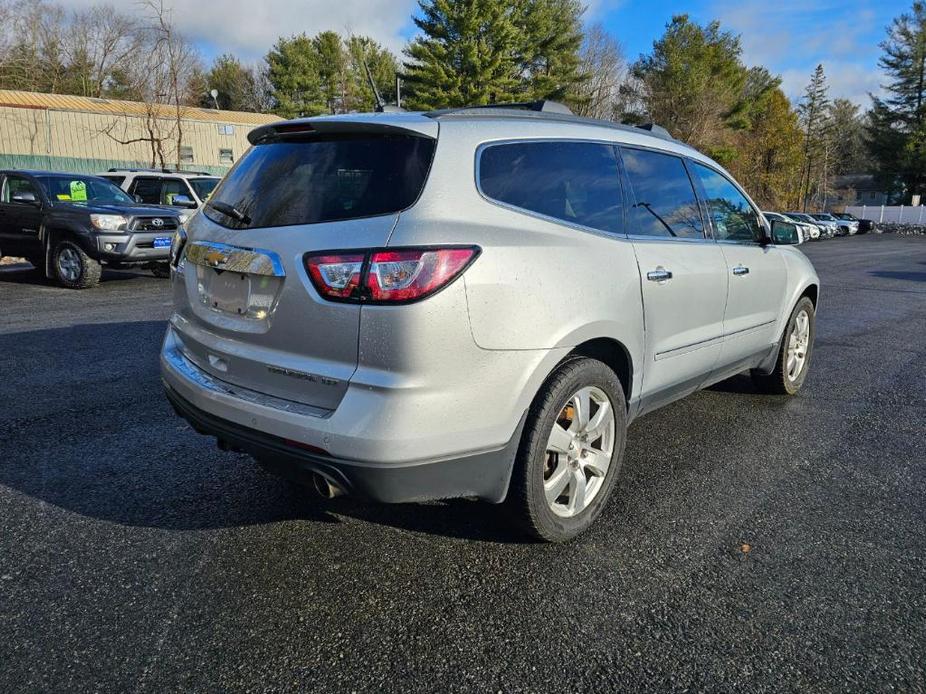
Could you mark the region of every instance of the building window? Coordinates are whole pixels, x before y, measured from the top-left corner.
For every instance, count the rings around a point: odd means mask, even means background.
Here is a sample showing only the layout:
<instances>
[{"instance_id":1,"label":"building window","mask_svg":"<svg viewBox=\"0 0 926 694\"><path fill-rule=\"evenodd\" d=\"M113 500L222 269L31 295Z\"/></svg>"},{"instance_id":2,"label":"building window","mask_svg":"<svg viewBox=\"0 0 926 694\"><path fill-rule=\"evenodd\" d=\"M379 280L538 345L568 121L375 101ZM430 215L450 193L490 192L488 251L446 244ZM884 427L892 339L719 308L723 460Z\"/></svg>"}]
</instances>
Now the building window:
<instances>
[{"instance_id":1,"label":"building window","mask_svg":"<svg viewBox=\"0 0 926 694\"><path fill-rule=\"evenodd\" d=\"M194 154L192 146L180 146L180 160L182 164L190 164L194 163Z\"/></svg>"},{"instance_id":2,"label":"building window","mask_svg":"<svg viewBox=\"0 0 926 694\"><path fill-rule=\"evenodd\" d=\"M235 134L235 125L220 124L217 126L219 134L224 135L228 135L230 136Z\"/></svg>"},{"instance_id":3,"label":"building window","mask_svg":"<svg viewBox=\"0 0 926 694\"><path fill-rule=\"evenodd\" d=\"M220 164L226 164L230 165L234 163L234 157L232 149L224 148L219 148L219 160Z\"/></svg>"}]
</instances>

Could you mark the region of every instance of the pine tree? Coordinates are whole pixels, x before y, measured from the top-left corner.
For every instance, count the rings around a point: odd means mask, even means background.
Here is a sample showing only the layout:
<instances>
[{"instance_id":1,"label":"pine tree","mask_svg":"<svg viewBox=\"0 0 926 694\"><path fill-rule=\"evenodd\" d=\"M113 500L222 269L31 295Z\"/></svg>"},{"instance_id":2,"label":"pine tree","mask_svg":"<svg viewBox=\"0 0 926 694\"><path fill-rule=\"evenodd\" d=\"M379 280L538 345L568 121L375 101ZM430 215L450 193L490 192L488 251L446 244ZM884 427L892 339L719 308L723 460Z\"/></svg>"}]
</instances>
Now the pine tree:
<instances>
[{"instance_id":1,"label":"pine tree","mask_svg":"<svg viewBox=\"0 0 926 694\"><path fill-rule=\"evenodd\" d=\"M889 94L884 98L872 97L873 102L867 129L869 150L876 162L876 177L891 190L900 184L908 196L926 194L926 5L918 1L912 4L912 12L903 14L894 20L888 30L887 39L881 43L883 54L878 63L891 80L884 87Z\"/></svg>"},{"instance_id":2,"label":"pine tree","mask_svg":"<svg viewBox=\"0 0 926 694\"><path fill-rule=\"evenodd\" d=\"M494 0L418 0L422 16L412 18L422 34L406 48L405 79L409 91L408 102L411 108L424 110L436 108L509 101L513 99L518 90L516 63L518 43L515 9L511 3Z\"/></svg>"},{"instance_id":3,"label":"pine tree","mask_svg":"<svg viewBox=\"0 0 926 694\"><path fill-rule=\"evenodd\" d=\"M654 42L652 53L640 57L630 69L634 81L629 87L634 93L629 100L640 105L643 113L627 115L634 120L651 119L665 127L676 137L713 154L723 147L730 121L741 111L749 73L740 59L741 48L738 36L722 30L717 21L704 26L691 21L687 15L673 16L662 37Z\"/></svg>"},{"instance_id":4,"label":"pine tree","mask_svg":"<svg viewBox=\"0 0 926 694\"><path fill-rule=\"evenodd\" d=\"M522 0L515 16L521 46L517 61L522 78L522 85L519 91L526 100L542 99L565 100L571 91L575 93L576 85L589 77L581 73L580 49L582 45L583 35L581 20L585 7L577 0Z\"/></svg>"},{"instance_id":5,"label":"pine tree","mask_svg":"<svg viewBox=\"0 0 926 694\"><path fill-rule=\"evenodd\" d=\"M828 87L823 67L821 63L815 70L798 107L798 113L804 134L803 164L799 191L801 208L806 211L811 194L814 189L814 177L817 172L814 166L821 167L826 179L826 173L830 103L828 97Z\"/></svg>"},{"instance_id":6,"label":"pine tree","mask_svg":"<svg viewBox=\"0 0 926 694\"><path fill-rule=\"evenodd\" d=\"M224 54L216 58L209 72L197 77L195 81L199 83L194 88L199 98L199 105L206 108L218 108L237 111L256 111L258 107L254 100L255 84L254 74L231 54ZM219 94L213 99L210 92L214 89Z\"/></svg>"},{"instance_id":7,"label":"pine tree","mask_svg":"<svg viewBox=\"0 0 926 694\"><path fill-rule=\"evenodd\" d=\"M581 19L583 7L579 0L418 0L422 16L413 18L421 33L406 49L405 74L409 106L418 109L542 99L565 100L576 93L576 86L587 77L581 73L579 51L582 41Z\"/></svg>"},{"instance_id":8,"label":"pine tree","mask_svg":"<svg viewBox=\"0 0 926 694\"><path fill-rule=\"evenodd\" d=\"M322 88L319 67L319 56L316 46L304 33L288 39L280 38L266 58L269 67L268 74L272 89L272 96L276 104L275 113L288 118L323 114L328 108Z\"/></svg>"},{"instance_id":9,"label":"pine tree","mask_svg":"<svg viewBox=\"0 0 926 694\"><path fill-rule=\"evenodd\" d=\"M859 106L845 98L836 98L832 103L830 115L830 127L833 146L833 174L842 175L862 172L867 164L864 142L864 127L859 111Z\"/></svg>"}]
</instances>

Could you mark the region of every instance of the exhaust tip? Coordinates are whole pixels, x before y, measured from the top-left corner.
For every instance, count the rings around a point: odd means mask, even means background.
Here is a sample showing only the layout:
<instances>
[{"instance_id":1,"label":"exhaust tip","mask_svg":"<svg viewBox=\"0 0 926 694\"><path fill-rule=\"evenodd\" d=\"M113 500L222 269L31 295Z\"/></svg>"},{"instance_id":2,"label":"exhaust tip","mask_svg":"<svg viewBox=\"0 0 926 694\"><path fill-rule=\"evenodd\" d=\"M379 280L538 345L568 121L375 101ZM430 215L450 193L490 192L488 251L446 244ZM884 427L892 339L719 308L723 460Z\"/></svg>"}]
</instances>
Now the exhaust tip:
<instances>
[{"instance_id":1,"label":"exhaust tip","mask_svg":"<svg viewBox=\"0 0 926 694\"><path fill-rule=\"evenodd\" d=\"M330 480L329 478L319 473L314 473L312 477L312 481L314 489L320 496L326 499L332 499L346 494L344 488Z\"/></svg>"}]
</instances>

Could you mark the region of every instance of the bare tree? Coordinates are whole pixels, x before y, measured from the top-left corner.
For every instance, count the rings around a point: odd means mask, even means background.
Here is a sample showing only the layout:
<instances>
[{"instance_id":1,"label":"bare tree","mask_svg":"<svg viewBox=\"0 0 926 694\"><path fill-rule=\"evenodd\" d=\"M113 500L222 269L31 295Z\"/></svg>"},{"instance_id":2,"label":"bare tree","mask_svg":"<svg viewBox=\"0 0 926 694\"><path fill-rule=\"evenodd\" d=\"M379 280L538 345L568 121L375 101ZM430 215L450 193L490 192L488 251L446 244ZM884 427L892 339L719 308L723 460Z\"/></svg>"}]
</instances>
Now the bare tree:
<instances>
[{"instance_id":1,"label":"bare tree","mask_svg":"<svg viewBox=\"0 0 926 694\"><path fill-rule=\"evenodd\" d=\"M621 98L620 89L627 77L627 66L620 43L598 22L587 29L580 52L581 71L589 78L579 86L576 108L578 114L587 117L609 120L613 120L619 117L618 108Z\"/></svg>"},{"instance_id":2,"label":"bare tree","mask_svg":"<svg viewBox=\"0 0 926 694\"><path fill-rule=\"evenodd\" d=\"M174 30L171 10L165 8L164 0L146 0L146 7L151 12L152 22L152 36L154 40L154 53L159 59L158 67L163 73L163 80L166 90L164 102L172 107L174 119L174 134L176 146L176 168L181 168L181 154L183 139L183 120L189 96L187 86L201 67L198 55L190 42L180 33Z\"/></svg>"},{"instance_id":3,"label":"bare tree","mask_svg":"<svg viewBox=\"0 0 926 694\"><path fill-rule=\"evenodd\" d=\"M109 5L96 5L87 10L74 13L64 43L65 55L70 66L75 89L83 96L102 97L114 71L119 70L141 49L144 41L143 31L136 20L119 12Z\"/></svg>"}]
</instances>

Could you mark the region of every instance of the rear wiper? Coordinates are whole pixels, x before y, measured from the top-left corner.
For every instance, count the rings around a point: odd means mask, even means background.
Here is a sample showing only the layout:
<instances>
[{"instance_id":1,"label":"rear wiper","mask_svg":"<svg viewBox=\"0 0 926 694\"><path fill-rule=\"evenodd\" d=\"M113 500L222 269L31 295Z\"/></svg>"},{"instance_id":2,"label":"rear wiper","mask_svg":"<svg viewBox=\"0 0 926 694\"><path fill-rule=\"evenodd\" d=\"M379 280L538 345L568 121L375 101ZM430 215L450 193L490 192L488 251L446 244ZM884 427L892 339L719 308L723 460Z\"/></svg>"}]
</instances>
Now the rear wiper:
<instances>
[{"instance_id":1,"label":"rear wiper","mask_svg":"<svg viewBox=\"0 0 926 694\"><path fill-rule=\"evenodd\" d=\"M233 206L219 201L213 201L209 200L206 204L223 214L235 219L245 225L249 225L251 221L250 217Z\"/></svg>"}]
</instances>

